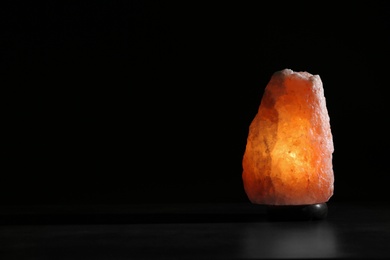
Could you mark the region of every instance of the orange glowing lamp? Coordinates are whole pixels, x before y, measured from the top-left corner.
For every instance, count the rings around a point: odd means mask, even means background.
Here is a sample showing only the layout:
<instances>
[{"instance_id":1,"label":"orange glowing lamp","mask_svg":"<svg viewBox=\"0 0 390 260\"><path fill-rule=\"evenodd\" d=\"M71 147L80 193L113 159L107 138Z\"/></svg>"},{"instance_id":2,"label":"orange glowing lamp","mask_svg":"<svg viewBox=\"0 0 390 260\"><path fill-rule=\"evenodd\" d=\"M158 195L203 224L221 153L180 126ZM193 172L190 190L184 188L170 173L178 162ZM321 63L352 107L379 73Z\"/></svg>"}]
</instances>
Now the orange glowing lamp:
<instances>
[{"instance_id":1,"label":"orange glowing lamp","mask_svg":"<svg viewBox=\"0 0 390 260\"><path fill-rule=\"evenodd\" d=\"M332 156L334 149L329 117L325 99L323 85L319 75L313 75L307 72L295 72L289 69L285 69L274 73L266 87L257 113L250 125L245 151L242 162L243 169L242 176L245 191L251 203L276 206L311 205L325 203L332 197L334 188L334 176L332 164Z\"/></svg>"}]
</instances>

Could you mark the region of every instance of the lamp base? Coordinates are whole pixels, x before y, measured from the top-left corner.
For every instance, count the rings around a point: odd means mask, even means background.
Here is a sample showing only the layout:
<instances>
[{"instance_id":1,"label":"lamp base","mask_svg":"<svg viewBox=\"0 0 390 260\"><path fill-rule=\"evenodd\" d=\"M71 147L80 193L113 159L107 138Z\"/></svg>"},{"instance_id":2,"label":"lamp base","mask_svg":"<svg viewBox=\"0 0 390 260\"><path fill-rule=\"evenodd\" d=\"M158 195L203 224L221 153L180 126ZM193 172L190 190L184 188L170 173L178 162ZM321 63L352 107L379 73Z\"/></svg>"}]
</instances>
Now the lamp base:
<instances>
[{"instance_id":1,"label":"lamp base","mask_svg":"<svg viewBox=\"0 0 390 260\"><path fill-rule=\"evenodd\" d=\"M275 221L308 220L322 220L326 218L328 213L328 208L326 203L318 203L320 204L302 205L282 205L284 206L276 205L267 205L267 213L270 220Z\"/></svg>"}]
</instances>

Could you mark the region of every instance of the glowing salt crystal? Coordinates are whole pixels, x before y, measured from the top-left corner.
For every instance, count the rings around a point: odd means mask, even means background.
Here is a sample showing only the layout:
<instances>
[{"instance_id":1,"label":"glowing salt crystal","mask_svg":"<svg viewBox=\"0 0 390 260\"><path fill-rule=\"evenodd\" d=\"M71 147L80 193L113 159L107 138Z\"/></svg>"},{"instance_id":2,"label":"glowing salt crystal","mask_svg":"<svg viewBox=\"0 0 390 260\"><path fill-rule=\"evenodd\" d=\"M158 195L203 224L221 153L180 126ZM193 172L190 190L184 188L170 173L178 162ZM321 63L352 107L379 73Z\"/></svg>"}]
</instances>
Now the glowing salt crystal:
<instances>
[{"instance_id":1,"label":"glowing salt crystal","mask_svg":"<svg viewBox=\"0 0 390 260\"><path fill-rule=\"evenodd\" d=\"M333 194L334 184L334 176L332 164L332 156L334 149L329 117L325 99L323 85L319 75L313 75L307 72L295 72L289 69L285 69L274 73L266 87L257 113L250 125L245 152L242 161L243 171L242 175L245 192L252 203L271 205L303 205L327 202Z\"/></svg>"}]
</instances>

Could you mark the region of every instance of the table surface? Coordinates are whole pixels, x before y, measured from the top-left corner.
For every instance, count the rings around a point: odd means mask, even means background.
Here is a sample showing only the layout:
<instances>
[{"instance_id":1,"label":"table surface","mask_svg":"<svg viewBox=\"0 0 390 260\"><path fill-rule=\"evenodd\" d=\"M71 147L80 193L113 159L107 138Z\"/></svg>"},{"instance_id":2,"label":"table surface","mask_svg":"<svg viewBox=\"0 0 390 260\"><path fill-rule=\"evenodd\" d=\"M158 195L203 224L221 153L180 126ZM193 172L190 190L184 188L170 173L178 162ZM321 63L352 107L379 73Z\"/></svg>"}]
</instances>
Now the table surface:
<instances>
[{"instance_id":1,"label":"table surface","mask_svg":"<svg viewBox=\"0 0 390 260\"><path fill-rule=\"evenodd\" d=\"M249 203L171 204L116 205L28 206L3 206L0 212L0 259L156 259L260 259L283 258L390 258L390 206L385 203L336 203L328 202L328 216L325 220L295 221L273 221L268 218L266 207Z\"/></svg>"}]
</instances>

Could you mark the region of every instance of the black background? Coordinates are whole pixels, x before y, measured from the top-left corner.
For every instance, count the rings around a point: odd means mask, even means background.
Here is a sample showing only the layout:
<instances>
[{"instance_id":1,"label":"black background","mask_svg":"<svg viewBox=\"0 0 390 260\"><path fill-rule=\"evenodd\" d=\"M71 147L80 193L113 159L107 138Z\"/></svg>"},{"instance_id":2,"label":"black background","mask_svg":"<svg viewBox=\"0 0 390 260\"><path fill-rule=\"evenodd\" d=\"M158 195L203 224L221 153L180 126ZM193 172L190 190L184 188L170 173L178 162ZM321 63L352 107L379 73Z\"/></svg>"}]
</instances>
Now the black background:
<instances>
[{"instance_id":1,"label":"black background","mask_svg":"<svg viewBox=\"0 0 390 260\"><path fill-rule=\"evenodd\" d=\"M182 202L234 202L247 201L241 179L242 161L249 125L256 113L265 87L274 72L285 68L318 74L322 79L330 117L335 149L333 156L335 183L334 201L388 201L389 166L388 157L389 137L388 91L390 10L385 1L340 2L316 1L259 1L247 2L155 1L52 1L45 3L9 1L1 9L1 74L4 104L2 146L4 152L0 185L0 203L4 205L41 204L116 204Z\"/></svg>"}]
</instances>

